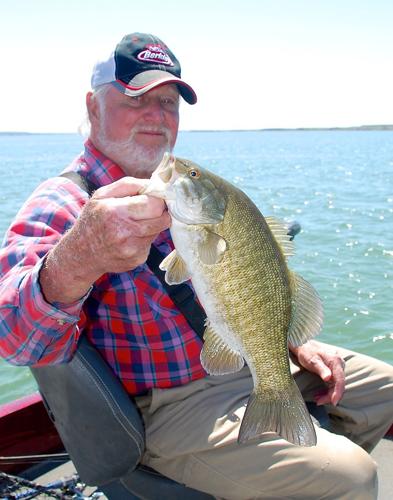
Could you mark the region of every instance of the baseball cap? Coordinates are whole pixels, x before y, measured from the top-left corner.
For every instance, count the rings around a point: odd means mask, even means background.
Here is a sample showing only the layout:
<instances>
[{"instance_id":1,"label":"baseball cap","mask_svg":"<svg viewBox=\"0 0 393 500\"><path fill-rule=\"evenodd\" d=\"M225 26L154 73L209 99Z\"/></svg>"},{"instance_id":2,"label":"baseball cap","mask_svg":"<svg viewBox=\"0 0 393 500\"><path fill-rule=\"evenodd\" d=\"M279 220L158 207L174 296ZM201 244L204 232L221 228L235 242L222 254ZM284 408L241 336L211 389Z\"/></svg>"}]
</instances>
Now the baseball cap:
<instances>
[{"instance_id":1,"label":"baseball cap","mask_svg":"<svg viewBox=\"0 0 393 500\"><path fill-rule=\"evenodd\" d=\"M195 104L198 98L193 88L181 79L181 65L171 50L156 36L143 33L132 33L124 36L107 59L98 62L94 65L91 81L92 90L105 83L111 83L121 92L130 96L139 96L158 86L168 83L176 84L181 95L190 104Z\"/></svg>"}]
</instances>

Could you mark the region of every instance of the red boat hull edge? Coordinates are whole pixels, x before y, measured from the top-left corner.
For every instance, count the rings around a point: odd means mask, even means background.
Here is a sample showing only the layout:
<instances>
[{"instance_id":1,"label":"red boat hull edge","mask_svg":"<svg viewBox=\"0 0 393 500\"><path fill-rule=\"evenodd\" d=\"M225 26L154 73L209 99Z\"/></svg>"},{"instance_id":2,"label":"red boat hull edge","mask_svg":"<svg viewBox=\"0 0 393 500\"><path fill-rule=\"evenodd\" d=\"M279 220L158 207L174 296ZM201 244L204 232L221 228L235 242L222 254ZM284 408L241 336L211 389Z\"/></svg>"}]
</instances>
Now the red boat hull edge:
<instances>
[{"instance_id":1,"label":"red boat hull edge","mask_svg":"<svg viewBox=\"0 0 393 500\"><path fill-rule=\"evenodd\" d=\"M57 453L64 451L64 447L55 427L49 417L39 393L35 393L30 395L6 404L0 406L0 457ZM0 458L0 470L12 474L20 473L32 464L26 463L22 463L7 465ZM393 438L393 423L386 435Z\"/></svg>"},{"instance_id":2,"label":"red boat hull edge","mask_svg":"<svg viewBox=\"0 0 393 500\"><path fill-rule=\"evenodd\" d=\"M64 447L55 427L49 417L39 393L33 394L0 406L0 456L2 457L31 455L51 453L57 453L63 451ZM32 465L30 463L4 464L0 459L0 470L12 474L20 472Z\"/></svg>"}]
</instances>

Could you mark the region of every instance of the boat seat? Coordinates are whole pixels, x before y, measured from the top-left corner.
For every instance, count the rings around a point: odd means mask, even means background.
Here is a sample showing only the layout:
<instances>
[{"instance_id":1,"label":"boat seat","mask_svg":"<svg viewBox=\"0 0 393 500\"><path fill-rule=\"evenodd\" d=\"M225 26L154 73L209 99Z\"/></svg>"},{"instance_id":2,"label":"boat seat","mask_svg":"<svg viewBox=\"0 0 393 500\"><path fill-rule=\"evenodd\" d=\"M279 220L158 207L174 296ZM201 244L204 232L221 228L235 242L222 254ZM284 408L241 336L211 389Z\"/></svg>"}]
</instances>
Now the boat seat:
<instances>
[{"instance_id":1,"label":"boat seat","mask_svg":"<svg viewBox=\"0 0 393 500\"><path fill-rule=\"evenodd\" d=\"M144 429L142 419L136 406L108 365L91 343L87 340L86 336L82 336L75 354L71 361L65 364L37 367L31 369L36 380L48 412L81 479L86 484L97 487L111 500L145 499L150 500L203 500L214 499L210 495L194 490L163 476L155 471L140 464L144 449Z\"/></svg>"}]
</instances>

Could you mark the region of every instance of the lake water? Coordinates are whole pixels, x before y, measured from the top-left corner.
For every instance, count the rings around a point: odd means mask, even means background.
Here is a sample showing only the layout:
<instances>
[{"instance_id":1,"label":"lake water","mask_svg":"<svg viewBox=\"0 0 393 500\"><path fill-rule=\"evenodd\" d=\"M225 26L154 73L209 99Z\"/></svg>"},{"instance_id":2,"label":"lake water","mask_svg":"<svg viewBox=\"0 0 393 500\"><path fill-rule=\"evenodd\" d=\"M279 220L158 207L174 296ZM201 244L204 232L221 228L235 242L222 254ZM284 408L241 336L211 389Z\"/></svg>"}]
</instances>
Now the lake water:
<instances>
[{"instance_id":1,"label":"lake water","mask_svg":"<svg viewBox=\"0 0 393 500\"><path fill-rule=\"evenodd\" d=\"M179 156L189 158L212 170L236 184L250 196L264 214L301 222L302 231L296 238L296 255L289 260L290 267L312 283L324 301L325 319L321 340L354 349L375 356L393 365L393 132L361 131L296 131L248 132L180 132L175 153ZM24 200L41 181L60 172L82 148L83 140L79 135L0 135L0 235L2 236ZM31 393L36 387L28 369L10 366L0 359L0 403Z\"/></svg>"}]
</instances>

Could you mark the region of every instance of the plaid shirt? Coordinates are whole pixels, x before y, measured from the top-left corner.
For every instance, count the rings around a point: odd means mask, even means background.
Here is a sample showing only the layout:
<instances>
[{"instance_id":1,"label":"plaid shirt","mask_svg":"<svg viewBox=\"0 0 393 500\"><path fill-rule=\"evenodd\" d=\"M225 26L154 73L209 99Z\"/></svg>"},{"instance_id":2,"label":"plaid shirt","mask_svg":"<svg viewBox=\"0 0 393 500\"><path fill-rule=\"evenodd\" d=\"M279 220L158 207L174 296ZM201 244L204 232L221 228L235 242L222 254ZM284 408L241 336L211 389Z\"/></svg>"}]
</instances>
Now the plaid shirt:
<instances>
[{"instance_id":1,"label":"plaid shirt","mask_svg":"<svg viewBox=\"0 0 393 500\"><path fill-rule=\"evenodd\" d=\"M0 355L12 364L23 365L40 365L66 362L71 359L82 331L86 333L91 341L102 354L130 394L139 395L154 387L167 388L184 384L205 376L199 357L202 342L166 293L158 279L145 264L127 273L107 273L95 282L90 292L79 301L72 304L50 304L45 301L39 285L39 274L45 255L74 223L87 200L87 194L67 178L57 177L46 181L34 191L17 215L6 234L0 256ZM78 171L97 186L106 185L124 176L121 169L98 151L87 141L84 152L64 171ZM154 243L162 253L168 254L171 249L170 232L164 231Z\"/></svg>"}]
</instances>

